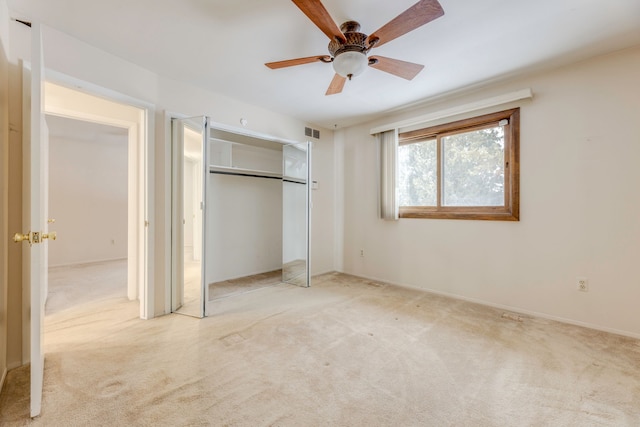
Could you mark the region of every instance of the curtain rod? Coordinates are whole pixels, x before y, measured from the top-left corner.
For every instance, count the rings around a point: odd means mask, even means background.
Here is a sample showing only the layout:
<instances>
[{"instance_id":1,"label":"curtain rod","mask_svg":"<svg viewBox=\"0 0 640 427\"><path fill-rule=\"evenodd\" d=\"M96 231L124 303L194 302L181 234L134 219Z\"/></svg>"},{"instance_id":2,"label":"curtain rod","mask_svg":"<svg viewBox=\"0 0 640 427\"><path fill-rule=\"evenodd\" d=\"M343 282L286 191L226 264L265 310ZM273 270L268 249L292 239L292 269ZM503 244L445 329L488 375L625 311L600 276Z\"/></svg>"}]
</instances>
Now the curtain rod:
<instances>
[{"instance_id":1,"label":"curtain rod","mask_svg":"<svg viewBox=\"0 0 640 427\"><path fill-rule=\"evenodd\" d=\"M489 98L483 100L457 106L433 113L427 114L412 118L375 127L370 129L370 134L374 135L382 132L425 123L436 120L483 109L525 99L530 99L534 97L531 88L524 89Z\"/></svg>"}]
</instances>

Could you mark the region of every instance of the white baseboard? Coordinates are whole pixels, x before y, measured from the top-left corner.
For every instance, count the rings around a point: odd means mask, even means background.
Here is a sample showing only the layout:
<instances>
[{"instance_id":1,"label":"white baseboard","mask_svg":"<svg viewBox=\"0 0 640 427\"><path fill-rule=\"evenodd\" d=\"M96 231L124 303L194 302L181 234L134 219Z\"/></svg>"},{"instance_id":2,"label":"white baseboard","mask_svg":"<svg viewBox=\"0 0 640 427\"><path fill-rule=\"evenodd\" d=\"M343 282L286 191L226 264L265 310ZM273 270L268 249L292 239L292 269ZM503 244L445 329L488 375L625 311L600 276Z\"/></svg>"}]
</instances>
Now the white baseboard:
<instances>
[{"instance_id":1,"label":"white baseboard","mask_svg":"<svg viewBox=\"0 0 640 427\"><path fill-rule=\"evenodd\" d=\"M113 258L107 259L91 260L71 263L59 264L49 264L49 268L65 267L69 267L87 265L102 263L104 262L125 261L127 260L126 256L125 258Z\"/></svg>"},{"instance_id":2,"label":"white baseboard","mask_svg":"<svg viewBox=\"0 0 640 427\"><path fill-rule=\"evenodd\" d=\"M269 269L252 272L247 273L236 276L221 278L212 279L210 284L225 281L238 279L256 275L270 273L281 269L283 267L281 266L277 266L279 267L269 268Z\"/></svg>"},{"instance_id":3,"label":"white baseboard","mask_svg":"<svg viewBox=\"0 0 640 427\"><path fill-rule=\"evenodd\" d=\"M23 364L19 362L15 362L13 363L9 363L7 366L7 372L20 367L24 365Z\"/></svg>"},{"instance_id":4,"label":"white baseboard","mask_svg":"<svg viewBox=\"0 0 640 427\"><path fill-rule=\"evenodd\" d=\"M640 334L628 331L617 329L561 317L551 315L544 313L528 310L517 307L493 303L483 300L465 297L460 295L415 286L392 282L374 277L363 276L347 273L343 273L359 278L383 283L414 290L422 291L436 295L448 297L454 299L473 303L525 315L572 325L632 338L636 339L640 339Z\"/></svg>"},{"instance_id":5,"label":"white baseboard","mask_svg":"<svg viewBox=\"0 0 640 427\"><path fill-rule=\"evenodd\" d=\"M312 273L311 278L316 277L331 273L337 273L337 271L335 270L325 270L327 271L317 272Z\"/></svg>"}]
</instances>

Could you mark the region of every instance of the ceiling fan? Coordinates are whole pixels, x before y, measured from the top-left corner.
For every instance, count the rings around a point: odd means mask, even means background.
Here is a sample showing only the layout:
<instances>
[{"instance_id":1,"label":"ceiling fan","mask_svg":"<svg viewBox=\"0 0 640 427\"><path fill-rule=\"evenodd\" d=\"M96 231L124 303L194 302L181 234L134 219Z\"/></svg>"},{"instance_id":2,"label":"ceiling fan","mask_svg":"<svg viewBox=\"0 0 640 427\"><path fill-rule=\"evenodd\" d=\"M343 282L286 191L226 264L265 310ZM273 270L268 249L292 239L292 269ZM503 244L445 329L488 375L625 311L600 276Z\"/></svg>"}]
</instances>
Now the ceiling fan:
<instances>
[{"instance_id":1,"label":"ceiling fan","mask_svg":"<svg viewBox=\"0 0 640 427\"><path fill-rule=\"evenodd\" d=\"M373 33L369 35L360 32L360 24L355 21L347 21L338 28L336 24L323 5L320 0L292 0L295 5L331 40L328 47L330 55L320 55L267 63L265 65L271 69L275 69L317 62L332 63L336 73L325 95L333 95L342 91L346 81L362 73L369 66L411 81L425 66L418 64L380 56L371 56L367 58L369 51L401 36L444 15L444 11L437 0L421 0Z\"/></svg>"}]
</instances>

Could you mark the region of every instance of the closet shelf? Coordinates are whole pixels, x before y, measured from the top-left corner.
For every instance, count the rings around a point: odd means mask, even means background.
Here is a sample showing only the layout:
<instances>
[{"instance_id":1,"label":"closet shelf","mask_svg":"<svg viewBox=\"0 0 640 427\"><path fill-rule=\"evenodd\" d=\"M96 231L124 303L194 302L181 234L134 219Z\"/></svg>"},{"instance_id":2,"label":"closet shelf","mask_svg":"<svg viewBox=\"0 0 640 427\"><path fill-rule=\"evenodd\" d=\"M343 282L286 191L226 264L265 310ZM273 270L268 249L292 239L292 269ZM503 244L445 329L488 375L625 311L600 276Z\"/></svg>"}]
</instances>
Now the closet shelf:
<instances>
[{"instance_id":1,"label":"closet shelf","mask_svg":"<svg viewBox=\"0 0 640 427\"><path fill-rule=\"evenodd\" d=\"M282 179L282 174L263 170L246 169L244 168L210 165L209 168L210 173L214 173L230 175L237 175L242 176L257 177L277 179Z\"/></svg>"}]
</instances>

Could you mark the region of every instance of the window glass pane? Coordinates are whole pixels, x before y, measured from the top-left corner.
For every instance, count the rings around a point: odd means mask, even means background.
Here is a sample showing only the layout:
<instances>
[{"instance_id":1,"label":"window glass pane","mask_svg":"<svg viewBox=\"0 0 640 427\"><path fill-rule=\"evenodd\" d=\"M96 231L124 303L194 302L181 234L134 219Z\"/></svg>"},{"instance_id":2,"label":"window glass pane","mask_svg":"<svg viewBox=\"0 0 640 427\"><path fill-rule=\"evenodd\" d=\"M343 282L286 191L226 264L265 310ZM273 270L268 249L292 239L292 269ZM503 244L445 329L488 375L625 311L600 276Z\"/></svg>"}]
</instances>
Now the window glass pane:
<instances>
[{"instance_id":1,"label":"window glass pane","mask_svg":"<svg viewBox=\"0 0 640 427\"><path fill-rule=\"evenodd\" d=\"M400 206L437 206L437 144L435 139L427 140L400 146L398 150L398 197Z\"/></svg>"},{"instance_id":2,"label":"window glass pane","mask_svg":"<svg viewBox=\"0 0 640 427\"><path fill-rule=\"evenodd\" d=\"M504 131L502 127L498 126L489 128L457 134L441 138L443 153L443 198L442 202L443 206L503 206L505 202L504 193L505 172L504 167Z\"/></svg>"}]
</instances>

